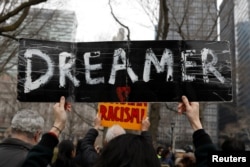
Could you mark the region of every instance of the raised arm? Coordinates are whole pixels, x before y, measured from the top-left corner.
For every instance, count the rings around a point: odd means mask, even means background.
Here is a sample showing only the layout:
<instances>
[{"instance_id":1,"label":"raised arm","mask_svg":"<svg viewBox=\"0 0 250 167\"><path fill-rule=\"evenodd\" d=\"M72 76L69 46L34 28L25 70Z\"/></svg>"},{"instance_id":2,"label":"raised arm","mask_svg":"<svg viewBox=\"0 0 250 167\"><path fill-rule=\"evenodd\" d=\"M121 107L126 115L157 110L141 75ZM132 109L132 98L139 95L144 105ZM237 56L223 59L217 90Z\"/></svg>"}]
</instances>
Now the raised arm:
<instances>
[{"instance_id":1,"label":"raised arm","mask_svg":"<svg viewBox=\"0 0 250 167\"><path fill-rule=\"evenodd\" d=\"M182 103L181 101L178 105L178 113L183 114L181 113L185 113L193 130L194 130L193 137L193 143L195 148L196 166L199 167L204 167L208 166L208 155L209 153L217 150L210 137L205 131L202 126L200 119L199 110L199 103L197 102L189 102L188 98L186 96L182 96Z\"/></svg>"},{"instance_id":2,"label":"raised arm","mask_svg":"<svg viewBox=\"0 0 250 167\"><path fill-rule=\"evenodd\" d=\"M194 131L198 130L203 128L200 120L199 109L199 103L197 102L189 102L188 98L186 96L182 96L182 103L181 101L178 105L178 113L183 114L181 113L185 113L188 119L190 124Z\"/></svg>"},{"instance_id":3,"label":"raised arm","mask_svg":"<svg viewBox=\"0 0 250 167\"><path fill-rule=\"evenodd\" d=\"M142 120L141 129L141 136L143 136L147 140L149 144L153 144L152 137L152 136L149 131L148 131L151 124L150 125L149 117L147 117Z\"/></svg>"},{"instance_id":4,"label":"raised arm","mask_svg":"<svg viewBox=\"0 0 250 167\"><path fill-rule=\"evenodd\" d=\"M84 138L77 142L81 142L78 144L77 153L77 154L75 158L75 162L80 166L86 167L93 166L93 165L96 161L99 155L98 154L95 148L94 144L99 132L98 131L101 127L101 119L99 115L96 115L96 116L94 120L94 128L89 129L87 133Z\"/></svg>"},{"instance_id":5,"label":"raised arm","mask_svg":"<svg viewBox=\"0 0 250 167\"><path fill-rule=\"evenodd\" d=\"M50 163L53 156L53 151L55 147L58 143L58 138L61 132L64 130L66 122L67 116L66 110L71 110L71 106L69 105L65 108L64 109L65 103L65 97L60 97L60 102L55 104L53 108L54 116L54 123L52 127L49 132L44 134L42 137L41 141L30 150L22 167L45 167Z\"/></svg>"}]
</instances>

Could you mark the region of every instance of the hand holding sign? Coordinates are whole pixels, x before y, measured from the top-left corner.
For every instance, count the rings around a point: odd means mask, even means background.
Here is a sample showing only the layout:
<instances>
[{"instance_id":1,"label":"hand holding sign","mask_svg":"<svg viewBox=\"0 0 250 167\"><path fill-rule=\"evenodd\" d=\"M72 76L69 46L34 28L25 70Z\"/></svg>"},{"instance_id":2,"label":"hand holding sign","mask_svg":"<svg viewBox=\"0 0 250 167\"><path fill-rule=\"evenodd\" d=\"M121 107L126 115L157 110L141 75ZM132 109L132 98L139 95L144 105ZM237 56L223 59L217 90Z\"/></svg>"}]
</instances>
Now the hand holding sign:
<instances>
[{"instance_id":1,"label":"hand holding sign","mask_svg":"<svg viewBox=\"0 0 250 167\"><path fill-rule=\"evenodd\" d=\"M101 129L101 118L99 114L97 114L94 120L94 128L97 130Z\"/></svg>"},{"instance_id":2,"label":"hand holding sign","mask_svg":"<svg viewBox=\"0 0 250 167\"><path fill-rule=\"evenodd\" d=\"M68 106L65 110L65 98L63 95L60 99L60 101L53 106L55 120L54 121L53 127L51 131L57 135L58 137L59 135L65 127L66 122L67 118L67 116L66 109L70 111L71 110L71 106Z\"/></svg>"},{"instance_id":3,"label":"hand holding sign","mask_svg":"<svg viewBox=\"0 0 250 167\"><path fill-rule=\"evenodd\" d=\"M142 125L141 130L144 131L148 131L148 130L150 126L150 124L149 117L147 117L142 120Z\"/></svg>"},{"instance_id":4,"label":"hand holding sign","mask_svg":"<svg viewBox=\"0 0 250 167\"><path fill-rule=\"evenodd\" d=\"M194 131L199 130L197 129L202 129L202 126L199 115L199 103L197 102L189 102L188 98L186 96L182 96L182 102L179 102L178 106L177 110L178 108L178 113L183 114L181 113L186 113L186 115Z\"/></svg>"}]
</instances>

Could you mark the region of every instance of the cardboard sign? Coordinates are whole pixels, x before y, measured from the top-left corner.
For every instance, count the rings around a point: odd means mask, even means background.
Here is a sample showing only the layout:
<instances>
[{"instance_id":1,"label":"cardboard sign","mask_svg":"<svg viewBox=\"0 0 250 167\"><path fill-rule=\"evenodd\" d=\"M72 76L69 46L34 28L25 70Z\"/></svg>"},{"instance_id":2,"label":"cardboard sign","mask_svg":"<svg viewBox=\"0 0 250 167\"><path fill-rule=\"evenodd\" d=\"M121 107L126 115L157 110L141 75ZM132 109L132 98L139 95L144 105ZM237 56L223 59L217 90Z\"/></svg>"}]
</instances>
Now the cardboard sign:
<instances>
[{"instance_id":1,"label":"cardboard sign","mask_svg":"<svg viewBox=\"0 0 250 167\"><path fill-rule=\"evenodd\" d=\"M102 42L73 43L23 39L20 40L18 70L18 100L26 102L56 102L62 95L68 97L76 102L173 102L180 101L182 95L186 95L190 101L232 101L232 91L231 64L229 43L224 41L213 42L209 41L140 41Z\"/></svg>"},{"instance_id":2,"label":"cardboard sign","mask_svg":"<svg viewBox=\"0 0 250 167\"><path fill-rule=\"evenodd\" d=\"M119 124L121 126L125 129L137 130L141 130L141 123L143 119L147 117L148 108L148 104L146 103L99 103L98 108L98 112L101 117L102 125L102 126L107 127L109 127L115 124Z\"/></svg>"}]
</instances>

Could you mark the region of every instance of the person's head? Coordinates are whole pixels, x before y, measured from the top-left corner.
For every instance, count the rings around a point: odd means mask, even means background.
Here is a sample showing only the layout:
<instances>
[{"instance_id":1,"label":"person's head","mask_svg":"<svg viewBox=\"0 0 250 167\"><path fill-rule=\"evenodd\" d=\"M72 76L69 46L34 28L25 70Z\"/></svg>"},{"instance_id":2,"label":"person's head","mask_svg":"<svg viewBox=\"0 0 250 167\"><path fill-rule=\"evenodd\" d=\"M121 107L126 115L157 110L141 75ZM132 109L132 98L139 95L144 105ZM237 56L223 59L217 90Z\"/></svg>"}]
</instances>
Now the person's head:
<instances>
[{"instance_id":1,"label":"person's head","mask_svg":"<svg viewBox=\"0 0 250 167\"><path fill-rule=\"evenodd\" d=\"M23 140L32 144L36 144L39 141L42 130L44 126L44 120L42 116L36 111L35 111L28 109L24 109L19 111L14 115L14 116L11 122L11 130L12 136Z\"/></svg>"},{"instance_id":2,"label":"person's head","mask_svg":"<svg viewBox=\"0 0 250 167\"><path fill-rule=\"evenodd\" d=\"M222 143L221 148L223 151L245 151L245 143L242 141L235 138L229 138L227 139Z\"/></svg>"},{"instance_id":3,"label":"person's head","mask_svg":"<svg viewBox=\"0 0 250 167\"><path fill-rule=\"evenodd\" d=\"M171 158L169 157L170 153L170 150L166 148L162 150L164 151L161 152L161 157L162 159Z\"/></svg>"},{"instance_id":4,"label":"person's head","mask_svg":"<svg viewBox=\"0 0 250 167\"><path fill-rule=\"evenodd\" d=\"M75 157L76 152L75 147L72 141L68 140L63 140L59 143L58 148L58 158L63 160L64 159L70 159Z\"/></svg>"},{"instance_id":5,"label":"person's head","mask_svg":"<svg viewBox=\"0 0 250 167\"><path fill-rule=\"evenodd\" d=\"M94 167L127 167L137 167L141 166L146 167L160 167L160 162L156 155L156 151L154 150L153 145L148 142L143 136L134 134L124 134L118 136L113 139L103 148L103 152L102 153L98 159L96 164Z\"/></svg>"},{"instance_id":6,"label":"person's head","mask_svg":"<svg viewBox=\"0 0 250 167\"><path fill-rule=\"evenodd\" d=\"M162 146L158 146L156 149L157 156L158 154L160 157L164 148Z\"/></svg>"},{"instance_id":7,"label":"person's head","mask_svg":"<svg viewBox=\"0 0 250 167\"><path fill-rule=\"evenodd\" d=\"M116 124L114 125L110 127L109 127L106 133L105 140L106 143L111 142L109 141L116 137L122 134L125 134L126 132L120 125Z\"/></svg>"},{"instance_id":8,"label":"person's head","mask_svg":"<svg viewBox=\"0 0 250 167\"><path fill-rule=\"evenodd\" d=\"M172 148L171 144L167 143L165 147L167 149L171 151L172 151Z\"/></svg>"},{"instance_id":9,"label":"person's head","mask_svg":"<svg viewBox=\"0 0 250 167\"><path fill-rule=\"evenodd\" d=\"M184 150L188 153L189 152L193 152L193 146L191 145L186 145L184 148Z\"/></svg>"},{"instance_id":10,"label":"person's head","mask_svg":"<svg viewBox=\"0 0 250 167\"><path fill-rule=\"evenodd\" d=\"M175 165L175 167L195 167L196 165L196 161L194 153L190 152L188 153L184 153L183 157L176 158Z\"/></svg>"}]
</instances>

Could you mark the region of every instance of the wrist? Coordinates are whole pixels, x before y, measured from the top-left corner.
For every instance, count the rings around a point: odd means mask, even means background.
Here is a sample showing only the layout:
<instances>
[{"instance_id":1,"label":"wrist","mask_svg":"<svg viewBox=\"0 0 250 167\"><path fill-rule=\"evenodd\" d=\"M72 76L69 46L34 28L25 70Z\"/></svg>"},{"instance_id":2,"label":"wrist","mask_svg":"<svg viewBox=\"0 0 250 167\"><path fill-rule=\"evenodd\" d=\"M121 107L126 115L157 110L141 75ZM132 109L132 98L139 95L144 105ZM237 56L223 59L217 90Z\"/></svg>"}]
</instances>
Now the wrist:
<instances>
[{"instance_id":1,"label":"wrist","mask_svg":"<svg viewBox=\"0 0 250 167\"><path fill-rule=\"evenodd\" d=\"M54 125L51 127L55 129L59 132L60 135L62 132L62 130L58 127Z\"/></svg>"},{"instance_id":2,"label":"wrist","mask_svg":"<svg viewBox=\"0 0 250 167\"><path fill-rule=\"evenodd\" d=\"M192 124L192 127L194 131L196 131L200 129L203 129L202 124L199 122Z\"/></svg>"},{"instance_id":3,"label":"wrist","mask_svg":"<svg viewBox=\"0 0 250 167\"><path fill-rule=\"evenodd\" d=\"M53 126L57 128L61 131L63 131L63 130L65 127L65 123L59 122L54 122Z\"/></svg>"},{"instance_id":4,"label":"wrist","mask_svg":"<svg viewBox=\"0 0 250 167\"><path fill-rule=\"evenodd\" d=\"M56 128L52 127L49 132L49 133L54 134L58 139L60 134L60 133Z\"/></svg>"},{"instance_id":5,"label":"wrist","mask_svg":"<svg viewBox=\"0 0 250 167\"><path fill-rule=\"evenodd\" d=\"M100 126L94 126L94 129L99 130L100 130Z\"/></svg>"},{"instance_id":6,"label":"wrist","mask_svg":"<svg viewBox=\"0 0 250 167\"><path fill-rule=\"evenodd\" d=\"M57 122L55 122L52 127L50 131L50 132L54 133L58 138L59 136L62 132L65 126L65 124Z\"/></svg>"},{"instance_id":7,"label":"wrist","mask_svg":"<svg viewBox=\"0 0 250 167\"><path fill-rule=\"evenodd\" d=\"M141 131L148 131L148 128L142 128Z\"/></svg>"}]
</instances>

